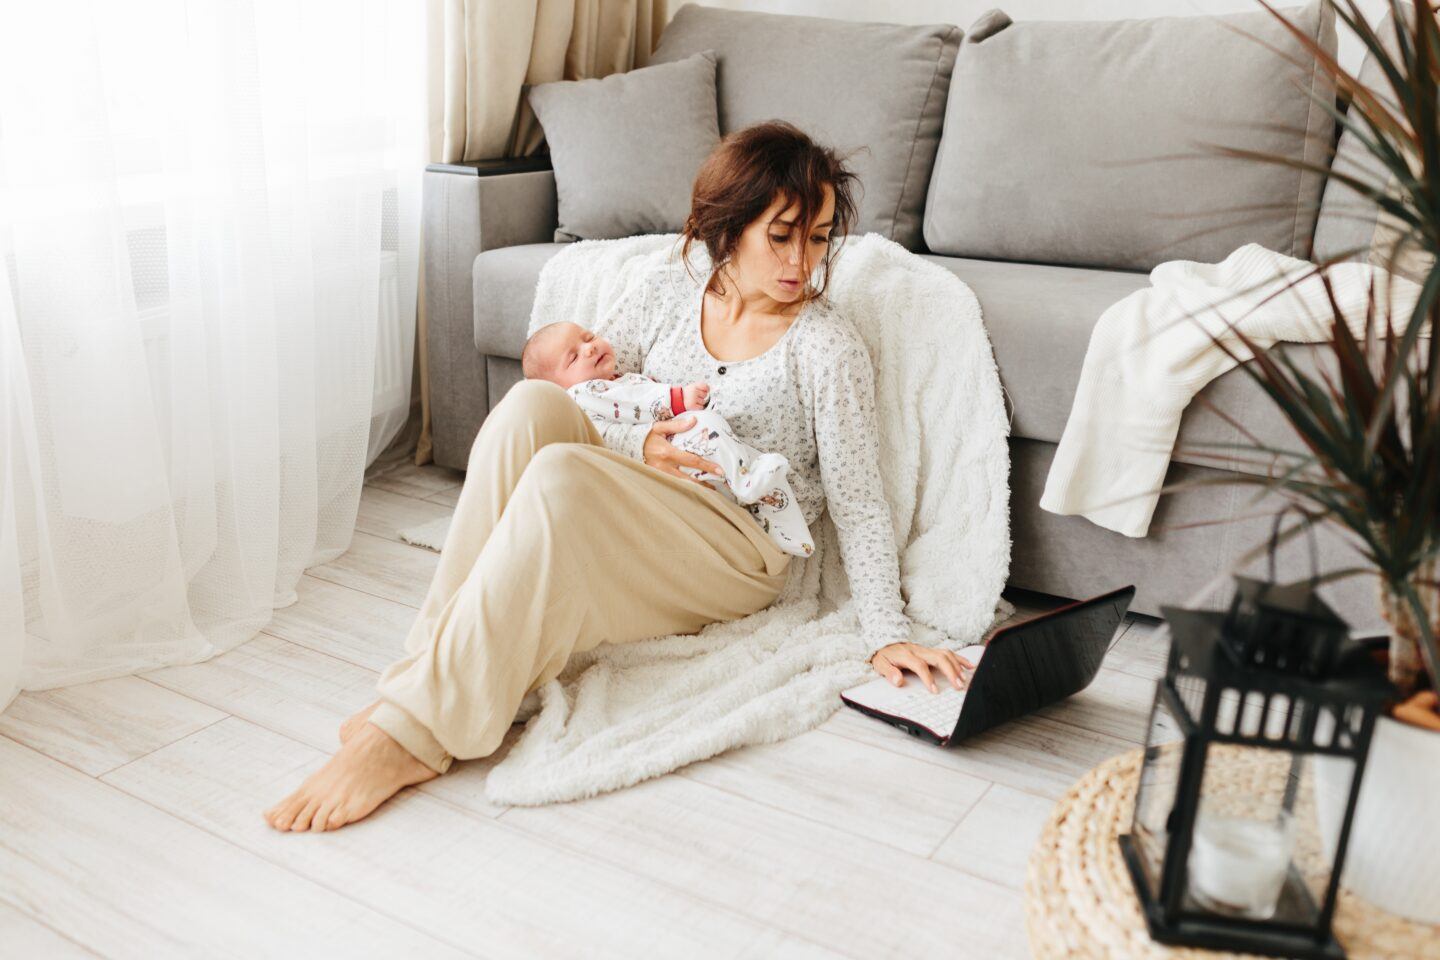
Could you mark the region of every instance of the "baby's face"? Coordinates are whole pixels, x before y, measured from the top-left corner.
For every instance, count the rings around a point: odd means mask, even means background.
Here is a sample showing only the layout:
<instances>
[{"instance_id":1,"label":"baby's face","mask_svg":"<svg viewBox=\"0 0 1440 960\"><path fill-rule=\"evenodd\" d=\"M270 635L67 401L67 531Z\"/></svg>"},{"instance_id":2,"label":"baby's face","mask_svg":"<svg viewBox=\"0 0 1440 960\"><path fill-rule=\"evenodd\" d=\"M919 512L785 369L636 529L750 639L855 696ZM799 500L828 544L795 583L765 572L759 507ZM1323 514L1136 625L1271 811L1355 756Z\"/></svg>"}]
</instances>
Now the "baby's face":
<instances>
[{"instance_id":1,"label":"baby's face","mask_svg":"<svg viewBox=\"0 0 1440 960\"><path fill-rule=\"evenodd\" d=\"M540 366L543 371L542 377L568 389L576 384L593 379L613 379L615 374L615 360L614 351L610 342L575 323L557 323L541 343L542 350Z\"/></svg>"}]
</instances>

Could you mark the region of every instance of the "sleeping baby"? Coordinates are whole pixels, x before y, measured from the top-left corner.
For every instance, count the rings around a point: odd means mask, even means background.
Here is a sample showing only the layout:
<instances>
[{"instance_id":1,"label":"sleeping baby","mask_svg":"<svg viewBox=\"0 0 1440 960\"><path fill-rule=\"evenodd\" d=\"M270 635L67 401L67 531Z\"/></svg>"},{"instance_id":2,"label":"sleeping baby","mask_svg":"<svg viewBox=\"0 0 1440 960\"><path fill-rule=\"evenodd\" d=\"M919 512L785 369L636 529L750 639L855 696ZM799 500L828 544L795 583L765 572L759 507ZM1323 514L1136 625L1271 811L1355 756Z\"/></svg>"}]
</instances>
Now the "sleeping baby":
<instances>
[{"instance_id":1,"label":"sleeping baby","mask_svg":"<svg viewBox=\"0 0 1440 960\"><path fill-rule=\"evenodd\" d=\"M526 377L547 380L565 388L587 415L600 426L610 423L638 424L670 419L683 413L694 416L694 426L669 438L675 446L721 465L725 477L687 467L680 468L746 507L772 539L785 552L801 557L813 554L814 544L787 478L789 463L782 454L759 452L735 437L722 415L705 407L709 392L708 384L666 385L640 373L617 374L611 344L575 323L555 321L540 328L527 342L522 353L522 369Z\"/></svg>"}]
</instances>

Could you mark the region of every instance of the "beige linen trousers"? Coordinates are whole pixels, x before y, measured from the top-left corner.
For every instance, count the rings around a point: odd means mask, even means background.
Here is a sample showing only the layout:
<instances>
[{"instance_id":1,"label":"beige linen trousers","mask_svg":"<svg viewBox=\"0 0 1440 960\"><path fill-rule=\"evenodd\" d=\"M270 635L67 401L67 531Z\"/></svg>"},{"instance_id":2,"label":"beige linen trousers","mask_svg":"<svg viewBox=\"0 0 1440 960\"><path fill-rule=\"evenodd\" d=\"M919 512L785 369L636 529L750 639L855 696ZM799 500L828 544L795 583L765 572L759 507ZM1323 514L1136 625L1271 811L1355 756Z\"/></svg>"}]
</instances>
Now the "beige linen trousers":
<instances>
[{"instance_id":1,"label":"beige linen trousers","mask_svg":"<svg viewBox=\"0 0 1440 960\"><path fill-rule=\"evenodd\" d=\"M369 720L429 767L443 774L454 760L487 756L499 746L525 694L559 675L570 655L606 643L697 631L709 622L737 619L770 605L782 588L789 560L744 508L706 486L670 475L604 447L596 427L562 388L546 381L526 380L515 385L487 416L472 446L464 482L434 578L405 643L406 656L385 670L378 683L380 703Z\"/></svg>"}]
</instances>

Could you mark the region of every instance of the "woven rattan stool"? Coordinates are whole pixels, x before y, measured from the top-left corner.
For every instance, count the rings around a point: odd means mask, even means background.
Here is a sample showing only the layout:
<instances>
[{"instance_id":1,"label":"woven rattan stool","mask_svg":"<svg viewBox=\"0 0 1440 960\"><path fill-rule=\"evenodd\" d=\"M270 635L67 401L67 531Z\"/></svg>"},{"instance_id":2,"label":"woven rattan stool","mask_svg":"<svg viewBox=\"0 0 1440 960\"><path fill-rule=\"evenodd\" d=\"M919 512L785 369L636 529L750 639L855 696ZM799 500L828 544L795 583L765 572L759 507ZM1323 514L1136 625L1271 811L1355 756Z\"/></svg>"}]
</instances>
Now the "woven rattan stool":
<instances>
[{"instance_id":1,"label":"woven rattan stool","mask_svg":"<svg viewBox=\"0 0 1440 960\"><path fill-rule=\"evenodd\" d=\"M1025 902L1030 945L1036 960L1090 958L1113 960L1145 960L1149 958L1212 958L1240 956L1160 945L1150 940L1116 837L1129 830L1142 751L1138 749L1107 760L1085 775L1056 805L1030 858L1025 887ZM1384 912L1342 891L1334 923L1335 934L1353 960L1440 960L1440 928L1414 923Z\"/></svg>"}]
</instances>

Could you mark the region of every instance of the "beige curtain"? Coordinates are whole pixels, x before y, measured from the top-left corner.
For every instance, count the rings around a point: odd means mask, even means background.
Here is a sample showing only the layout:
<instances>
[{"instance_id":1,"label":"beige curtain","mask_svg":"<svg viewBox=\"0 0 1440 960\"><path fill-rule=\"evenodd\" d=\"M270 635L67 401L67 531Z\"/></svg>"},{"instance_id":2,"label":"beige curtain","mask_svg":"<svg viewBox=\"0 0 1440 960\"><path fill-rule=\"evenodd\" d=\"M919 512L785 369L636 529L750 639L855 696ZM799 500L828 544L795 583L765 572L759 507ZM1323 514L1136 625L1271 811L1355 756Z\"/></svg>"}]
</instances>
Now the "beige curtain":
<instances>
[{"instance_id":1,"label":"beige curtain","mask_svg":"<svg viewBox=\"0 0 1440 960\"><path fill-rule=\"evenodd\" d=\"M646 65L667 19L667 0L428 0L428 94L430 154L432 162L454 162L525 156L536 152L544 142L542 132L523 96L525 86L559 80L596 78ZM422 271L417 337L422 425L414 462L418 465L431 461L427 330Z\"/></svg>"}]
</instances>

